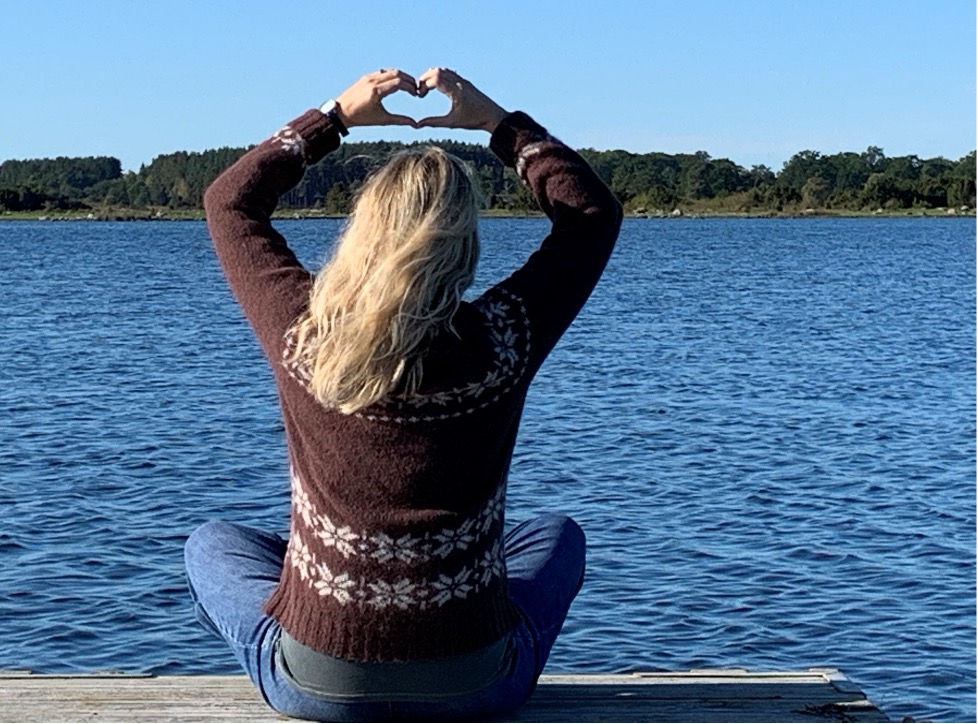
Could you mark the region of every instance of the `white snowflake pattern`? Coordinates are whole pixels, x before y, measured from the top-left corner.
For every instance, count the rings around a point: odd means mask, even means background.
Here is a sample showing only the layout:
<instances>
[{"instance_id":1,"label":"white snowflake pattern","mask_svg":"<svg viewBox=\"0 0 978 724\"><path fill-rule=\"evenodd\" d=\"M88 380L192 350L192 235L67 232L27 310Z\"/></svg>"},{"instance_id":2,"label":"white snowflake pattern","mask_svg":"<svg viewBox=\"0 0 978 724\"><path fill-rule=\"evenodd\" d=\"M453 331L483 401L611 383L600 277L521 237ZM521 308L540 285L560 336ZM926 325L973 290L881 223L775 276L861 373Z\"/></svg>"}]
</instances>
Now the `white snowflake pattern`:
<instances>
[{"instance_id":1,"label":"white snowflake pattern","mask_svg":"<svg viewBox=\"0 0 978 724\"><path fill-rule=\"evenodd\" d=\"M314 585L320 596L331 596L340 603L346 605L355 598L351 589L355 589L356 583L346 572L336 575L324 564L317 564L316 568L317 576Z\"/></svg>"},{"instance_id":2,"label":"white snowflake pattern","mask_svg":"<svg viewBox=\"0 0 978 724\"><path fill-rule=\"evenodd\" d=\"M481 571L478 581L480 586L485 587L494 579L505 575L505 563L500 542L497 540L490 549L486 551L480 559L477 565L477 570Z\"/></svg>"},{"instance_id":3,"label":"white snowflake pattern","mask_svg":"<svg viewBox=\"0 0 978 724\"><path fill-rule=\"evenodd\" d=\"M285 151L304 157L306 153L306 142L295 130L288 126L285 126L274 134L271 139L273 143L278 143Z\"/></svg>"},{"instance_id":4,"label":"white snowflake pattern","mask_svg":"<svg viewBox=\"0 0 978 724\"><path fill-rule=\"evenodd\" d=\"M455 574L440 574L434 579L404 577L392 583L382 579L366 580L354 577L351 572L329 567L319 559L311 543L318 540L323 548L333 551L345 560L372 559L383 566L394 563L423 564L436 558L445 559L454 552L467 550L493 534L494 525L503 519L505 490L501 485L474 516L464 519L455 527L446 527L435 533L393 535L385 531L370 533L339 524L318 510L298 476L292 474L293 507L293 528L288 545L287 560L299 577L324 597L329 597L344 605L355 603L379 609L393 607L404 609L414 606L424 609L443 605L457 598L465 598L505 573L505 563L497 530L488 550L476 557Z\"/></svg>"},{"instance_id":5,"label":"white snowflake pattern","mask_svg":"<svg viewBox=\"0 0 978 724\"><path fill-rule=\"evenodd\" d=\"M308 547L302 540L300 535L296 530L290 535L289 546L289 560L291 565L298 570L301 580L308 580L312 571L316 564L315 559Z\"/></svg>"},{"instance_id":6,"label":"white snowflake pattern","mask_svg":"<svg viewBox=\"0 0 978 724\"><path fill-rule=\"evenodd\" d=\"M323 543L327 547L334 547L345 559L357 554L358 550L362 553L362 549L359 544L361 536L356 533L348 526L338 526L328 517L322 514L313 516L316 524L315 534Z\"/></svg>"},{"instance_id":7,"label":"white snowflake pattern","mask_svg":"<svg viewBox=\"0 0 978 724\"><path fill-rule=\"evenodd\" d=\"M519 354L512 344L510 339L503 338L495 345L494 349L499 358L507 363L511 366L515 365L519 359Z\"/></svg>"},{"instance_id":8,"label":"white snowflake pattern","mask_svg":"<svg viewBox=\"0 0 978 724\"><path fill-rule=\"evenodd\" d=\"M541 142L537 142L529 144L523 148L519 154L515 165L515 169L519 177L524 183L528 183L527 170L528 161L533 157L537 155L542 151L543 145Z\"/></svg>"},{"instance_id":9,"label":"white snowflake pattern","mask_svg":"<svg viewBox=\"0 0 978 724\"><path fill-rule=\"evenodd\" d=\"M320 596L332 598L342 605L354 603L380 609L384 609L392 606L404 610L415 606L423 610L431 606L443 606L455 599L466 599L468 595L485 587L493 580L506 574L500 542L496 541L493 547L482 555L473 567L465 566L454 575L440 574L433 580L415 580L405 577L393 583L381 579L369 581L354 578L349 572L336 572L321 562L308 566L309 578L304 577Z\"/></svg>"},{"instance_id":10,"label":"white snowflake pattern","mask_svg":"<svg viewBox=\"0 0 978 724\"><path fill-rule=\"evenodd\" d=\"M474 412L509 391L524 374L530 351L530 333L525 307L518 297L504 290L496 290L492 297L480 299L476 305L485 318L490 343L494 352L494 358L483 379L470 382L456 388L411 396L406 399L393 399L384 402L392 412L398 411L407 416L389 415L361 415L369 420L380 419L387 421L438 420ZM408 410L427 407L448 408L423 415L406 414ZM491 392L497 392L492 399L485 399Z\"/></svg>"},{"instance_id":11,"label":"white snowflake pattern","mask_svg":"<svg viewBox=\"0 0 978 724\"><path fill-rule=\"evenodd\" d=\"M476 524L476 519L468 519L455 529L446 528L433 536L434 547L432 552L434 556L445 558L456 550L466 550L476 538L472 531Z\"/></svg>"},{"instance_id":12,"label":"white snowflake pattern","mask_svg":"<svg viewBox=\"0 0 978 724\"><path fill-rule=\"evenodd\" d=\"M296 334L294 329L291 329L285 334L282 355L282 363L288 374L301 384L307 386L311 382L312 376L311 372L307 364L289 360L296 347Z\"/></svg>"},{"instance_id":13,"label":"white snowflake pattern","mask_svg":"<svg viewBox=\"0 0 978 724\"><path fill-rule=\"evenodd\" d=\"M519 335L510 320L511 308L509 304L501 301L490 303L485 310L490 323L490 336L497 358L497 366L493 372L496 377L506 378L512 375L515 367L520 360L521 352L518 348Z\"/></svg>"},{"instance_id":14,"label":"white snowflake pattern","mask_svg":"<svg viewBox=\"0 0 978 724\"><path fill-rule=\"evenodd\" d=\"M395 559L403 562L410 563L422 557L422 553L418 550L421 546L421 540L409 534L404 535L396 539L384 533L381 533L368 538L374 549L369 551L369 555L379 562L384 563Z\"/></svg>"},{"instance_id":15,"label":"white snowflake pattern","mask_svg":"<svg viewBox=\"0 0 978 724\"><path fill-rule=\"evenodd\" d=\"M292 494L292 503L295 511L303 520L307 526L312 526L313 507L308 494L303 487L299 478L294 469L290 469L290 475Z\"/></svg>"},{"instance_id":16,"label":"white snowflake pattern","mask_svg":"<svg viewBox=\"0 0 978 724\"><path fill-rule=\"evenodd\" d=\"M442 406L448 405L457 400L457 392L453 391L442 391L433 393L427 397L427 401L432 404Z\"/></svg>"},{"instance_id":17,"label":"white snowflake pattern","mask_svg":"<svg viewBox=\"0 0 978 724\"><path fill-rule=\"evenodd\" d=\"M442 606L454 598L465 599L475 587L468 581L476 572L466 567L454 576L440 575L436 580L432 581L432 593L430 599L435 605Z\"/></svg>"},{"instance_id":18,"label":"white snowflake pattern","mask_svg":"<svg viewBox=\"0 0 978 724\"><path fill-rule=\"evenodd\" d=\"M503 518L505 504L504 502L503 491L501 488L497 492L488 502L486 507L480 516L478 526L481 534L486 534L495 522Z\"/></svg>"},{"instance_id":19,"label":"white snowflake pattern","mask_svg":"<svg viewBox=\"0 0 978 724\"><path fill-rule=\"evenodd\" d=\"M353 417L374 421L397 422L411 422L440 420L472 413L499 399L501 395L511 390L525 372L530 350L530 333L526 310L520 298L504 290L497 290L492 297L481 299L475 304L485 318L495 358L483 378L452 389L414 395L405 399L391 398L382 402L389 414L376 414L369 412L352 412ZM282 363L289 375L308 389L311 379L311 373L306 364L288 361L295 348L295 335L291 330L285 334ZM425 414L418 414L412 411L425 408L440 408ZM495 396L487 400L487 396L495 391Z\"/></svg>"},{"instance_id":20,"label":"white snowflake pattern","mask_svg":"<svg viewBox=\"0 0 978 724\"><path fill-rule=\"evenodd\" d=\"M476 515L462 521L454 528L444 528L437 533L418 536L407 534L395 537L383 531L371 534L366 531L355 532L350 526L342 526L323 513L319 512L309 499L297 477L293 485L293 505L316 537L322 541L325 547L334 549L345 558L368 556L383 564L395 560L406 563L421 563L433 557L445 558L454 551L467 549L480 538L489 532L495 522L502 519L504 511L504 489L501 485Z\"/></svg>"},{"instance_id":21,"label":"white snowflake pattern","mask_svg":"<svg viewBox=\"0 0 978 724\"><path fill-rule=\"evenodd\" d=\"M486 315L494 324L499 325L503 323L508 314L509 310L508 305L501 301L494 301L486 303L484 310Z\"/></svg>"},{"instance_id":22,"label":"white snowflake pattern","mask_svg":"<svg viewBox=\"0 0 978 724\"><path fill-rule=\"evenodd\" d=\"M404 578L394 584L383 581L379 581L368 583L368 587L371 592L365 599L365 603L375 608L382 609L392 606L405 610L419 604L417 594L419 586L408 579Z\"/></svg>"},{"instance_id":23,"label":"white snowflake pattern","mask_svg":"<svg viewBox=\"0 0 978 724\"><path fill-rule=\"evenodd\" d=\"M559 144L560 142L548 133L543 136L543 140L528 144L519 152L515 166L518 175L524 183L528 183L527 170L528 162L535 156L539 155L544 149L547 144Z\"/></svg>"}]
</instances>

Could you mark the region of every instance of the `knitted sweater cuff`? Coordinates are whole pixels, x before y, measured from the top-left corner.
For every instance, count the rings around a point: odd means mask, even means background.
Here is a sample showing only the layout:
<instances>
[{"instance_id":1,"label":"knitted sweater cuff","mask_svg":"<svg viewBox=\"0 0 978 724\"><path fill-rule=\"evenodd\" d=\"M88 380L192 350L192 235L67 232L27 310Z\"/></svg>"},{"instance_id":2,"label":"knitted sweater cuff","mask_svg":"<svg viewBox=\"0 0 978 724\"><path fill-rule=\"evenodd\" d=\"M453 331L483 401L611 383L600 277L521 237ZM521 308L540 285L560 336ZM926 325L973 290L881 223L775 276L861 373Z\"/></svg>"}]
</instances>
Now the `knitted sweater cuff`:
<instances>
[{"instance_id":1,"label":"knitted sweater cuff","mask_svg":"<svg viewBox=\"0 0 978 724\"><path fill-rule=\"evenodd\" d=\"M305 152L306 162L311 165L322 159L325 155L339 147L340 143L340 135L338 131L332 124L328 116L317 109L311 109L287 124L305 141Z\"/></svg>"},{"instance_id":2,"label":"knitted sweater cuff","mask_svg":"<svg viewBox=\"0 0 978 724\"><path fill-rule=\"evenodd\" d=\"M515 167L517 157L520 149L528 143L549 138L547 131L524 112L516 111L506 116L499 124L493 133L490 140L490 148L503 162L506 166Z\"/></svg>"}]
</instances>

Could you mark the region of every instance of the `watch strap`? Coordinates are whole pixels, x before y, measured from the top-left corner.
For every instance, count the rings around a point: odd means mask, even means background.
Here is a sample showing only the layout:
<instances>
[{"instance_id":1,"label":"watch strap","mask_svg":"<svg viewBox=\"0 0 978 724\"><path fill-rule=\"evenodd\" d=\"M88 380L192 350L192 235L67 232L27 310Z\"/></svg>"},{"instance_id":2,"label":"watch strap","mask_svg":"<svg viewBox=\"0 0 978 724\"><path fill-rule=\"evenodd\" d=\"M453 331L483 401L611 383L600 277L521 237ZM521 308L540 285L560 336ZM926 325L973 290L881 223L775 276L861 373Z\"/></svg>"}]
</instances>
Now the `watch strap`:
<instances>
[{"instance_id":1,"label":"watch strap","mask_svg":"<svg viewBox=\"0 0 978 724\"><path fill-rule=\"evenodd\" d=\"M338 103L333 99L329 99L320 106L320 110L329 120L332 126L343 136L349 135L349 132L339 115L338 110Z\"/></svg>"}]
</instances>

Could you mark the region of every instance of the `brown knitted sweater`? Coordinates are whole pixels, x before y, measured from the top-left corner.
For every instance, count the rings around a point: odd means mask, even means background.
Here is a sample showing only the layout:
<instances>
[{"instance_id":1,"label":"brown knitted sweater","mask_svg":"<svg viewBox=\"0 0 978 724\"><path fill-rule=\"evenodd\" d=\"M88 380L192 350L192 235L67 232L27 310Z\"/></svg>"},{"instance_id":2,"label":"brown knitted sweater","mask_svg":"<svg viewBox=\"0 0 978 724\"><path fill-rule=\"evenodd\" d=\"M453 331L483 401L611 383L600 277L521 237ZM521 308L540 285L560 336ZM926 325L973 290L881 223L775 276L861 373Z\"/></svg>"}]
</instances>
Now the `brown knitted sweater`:
<instances>
[{"instance_id":1,"label":"brown knitted sweater","mask_svg":"<svg viewBox=\"0 0 978 724\"><path fill-rule=\"evenodd\" d=\"M515 624L518 614L508 597L502 544L506 479L528 385L545 358L586 301L609 259L621 221L621 206L581 157L522 113L509 114L491 137L491 149L526 182L553 223L552 231L521 268L472 303L463 303L454 318L455 333L436 337L426 353L421 391L415 397L385 400L350 416L320 405L306 389L304 371L284 364L288 329L307 304L312 280L269 221L279 196L299 182L306 167L340 145L338 133L320 111L311 109L242 157L210 186L204 199L209 227L222 267L274 370L289 449L292 493L291 534L280 582L265 608L297 641L330 655L355 661L401 661L459 655L493 643Z\"/></svg>"}]
</instances>

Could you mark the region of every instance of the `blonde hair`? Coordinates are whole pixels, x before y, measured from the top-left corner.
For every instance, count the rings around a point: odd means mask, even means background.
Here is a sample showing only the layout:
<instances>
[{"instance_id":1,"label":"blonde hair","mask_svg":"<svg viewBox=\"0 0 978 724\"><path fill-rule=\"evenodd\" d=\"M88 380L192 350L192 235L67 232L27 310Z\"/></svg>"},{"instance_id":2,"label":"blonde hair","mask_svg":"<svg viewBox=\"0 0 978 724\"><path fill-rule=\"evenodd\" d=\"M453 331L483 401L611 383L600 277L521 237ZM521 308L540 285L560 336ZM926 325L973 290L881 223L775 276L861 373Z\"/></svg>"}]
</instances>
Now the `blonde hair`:
<instances>
[{"instance_id":1,"label":"blonde hair","mask_svg":"<svg viewBox=\"0 0 978 724\"><path fill-rule=\"evenodd\" d=\"M398 153L365 182L331 259L318 274L312 288L308 310L297 319L289 331L295 342L285 360L302 368L312 394L323 404L349 414L376 402L394 391L406 396L416 392L422 377L422 359L428 343L439 330L448 328L466 290L472 283L479 255L477 190L465 163L437 147Z\"/></svg>"}]
</instances>

